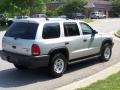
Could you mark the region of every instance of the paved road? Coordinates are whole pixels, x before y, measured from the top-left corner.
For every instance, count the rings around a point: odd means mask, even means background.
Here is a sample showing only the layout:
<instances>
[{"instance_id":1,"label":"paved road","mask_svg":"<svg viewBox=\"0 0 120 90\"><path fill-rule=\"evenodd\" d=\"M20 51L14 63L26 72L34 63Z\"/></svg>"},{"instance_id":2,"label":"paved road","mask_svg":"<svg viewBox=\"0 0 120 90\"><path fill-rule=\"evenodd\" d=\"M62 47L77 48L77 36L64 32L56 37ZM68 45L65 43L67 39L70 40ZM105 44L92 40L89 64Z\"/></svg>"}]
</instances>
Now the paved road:
<instances>
[{"instance_id":1,"label":"paved road","mask_svg":"<svg viewBox=\"0 0 120 90\"><path fill-rule=\"evenodd\" d=\"M90 23L90 24L94 29L95 30L99 31L100 32L105 32L106 33L113 32L118 29L120 29L120 17L119 19L117 18L113 19L103 19L101 20L99 19L94 22Z\"/></svg>"},{"instance_id":2,"label":"paved road","mask_svg":"<svg viewBox=\"0 0 120 90\"><path fill-rule=\"evenodd\" d=\"M120 51L119 50L120 46L120 42L115 39L114 41L115 43L113 50L113 54L111 60L112 61L101 63L100 64L99 60L92 60L69 66L67 72L61 77L56 79L52 79L52 78L48 76L46 69L40 68L42 69L36 70L34 70L20 71L14 68L14 66L12 64L5 62L1 60L0 61L0 90L51 90L55 88L62 87L60 86L66 85L70 83L84 78L94 74L110 66L119 62L119 55ZM100 31L100 32L104 32L109 33L120 28L120 19L106 19L104 20L98 20L92 23L89 24L92 26L94 26L94 29ZM3 36L1 32L1 37Z\"/></svg>"}]
</instances>

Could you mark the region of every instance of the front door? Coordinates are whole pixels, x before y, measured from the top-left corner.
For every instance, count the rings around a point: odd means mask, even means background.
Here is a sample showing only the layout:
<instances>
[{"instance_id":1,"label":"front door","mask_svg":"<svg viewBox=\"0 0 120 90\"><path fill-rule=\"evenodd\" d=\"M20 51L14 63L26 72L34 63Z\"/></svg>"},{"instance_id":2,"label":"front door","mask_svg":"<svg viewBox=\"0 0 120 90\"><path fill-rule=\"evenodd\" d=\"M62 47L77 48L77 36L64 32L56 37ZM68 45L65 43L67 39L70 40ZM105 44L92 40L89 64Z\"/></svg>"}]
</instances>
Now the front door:
<instances>
[{"instance_id":1,"label":"front door","mask_svg":"<svg viewBox=\"0 0 120 90\"><path fill-rule=\"evenodd\" d=\"M83 23L80 23L81 28L83 35L82 34L83 38L83 44L85 47L84 51L85 51L84 55L85 54L84 56L87 56L96 54L100 52L101 38L102 37L98 34L94 34L93 36L93 30L88 24L81 22Z\"/></svg>"},{"instance_id":2,"label":"front door","mask_svg":"<svg viewBox=\"0 0 120 90\"><path fill-rule=\"evenodd\" d=\"M65 44L69 51L69 58L70 60L84 56L82 55L83 53L80 54L80 53L84 47L82 44L82 40L83 42L82 37L82 35L81 37L80 31L78 27L79 23L73 22L65 22L63 23L64 29L64 36L65 36L63 40L65 43Z\"/></svg>"}]
</instances>

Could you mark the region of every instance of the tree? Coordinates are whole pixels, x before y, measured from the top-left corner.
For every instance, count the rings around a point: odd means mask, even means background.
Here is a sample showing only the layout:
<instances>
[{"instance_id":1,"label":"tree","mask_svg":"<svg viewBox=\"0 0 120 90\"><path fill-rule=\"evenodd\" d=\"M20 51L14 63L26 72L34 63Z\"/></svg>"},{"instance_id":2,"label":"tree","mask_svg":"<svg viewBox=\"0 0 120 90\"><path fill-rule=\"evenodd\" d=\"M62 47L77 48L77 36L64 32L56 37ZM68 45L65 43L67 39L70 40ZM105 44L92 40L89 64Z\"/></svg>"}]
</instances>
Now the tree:
<instances>
[{"instance_id":1,"label":"tree","mask_svg":"<svg viewBox=\"0 0 120 90\"><path fill-rule=\"evenodd\" d=\"M120 14L120 0L112 0L112 11L113 15L118 17Z\"/></svg>"},{"instance_id":2,"label":"tree","mask_svg":"<svg viewBox=\"0 0 120 90\"><path fill-rule=\"evenodd\" d=\"M24 14L25 15L29 15L36 12L41 12L42 11L43 3L44 0L0 0L0 12L4 13L8 13L13 16L14 15L19 15Z\"/></svg>"},{"instance_id":3,"label":"tree","mask_svg":"<svg viewBox=\"0 0 120 90\"><path fill-rule=\"evenodd\" d=\"M84 7L86 4L85 0L64 0L65 4L64 3L63 9L64 13L69 13L82 12L84 11Z\"/></svg>"},{"instance_id":4,"label":"tree","mask_svg":"<svg viewBox=\"0 0 120 90\"><path fill-rule=\"evenodd\" d=\"M85 0L60 0L58 1L64 4L62 5L55 10L53 12L52 10L48 11L47 12L48 17L49 16L52 16L63 15L61 14L66 15L70 13L83 12L84 11L84 7L86 4ZM45 1L49 2L52 0L47 0Z\"/></svg>"}]
</instances>

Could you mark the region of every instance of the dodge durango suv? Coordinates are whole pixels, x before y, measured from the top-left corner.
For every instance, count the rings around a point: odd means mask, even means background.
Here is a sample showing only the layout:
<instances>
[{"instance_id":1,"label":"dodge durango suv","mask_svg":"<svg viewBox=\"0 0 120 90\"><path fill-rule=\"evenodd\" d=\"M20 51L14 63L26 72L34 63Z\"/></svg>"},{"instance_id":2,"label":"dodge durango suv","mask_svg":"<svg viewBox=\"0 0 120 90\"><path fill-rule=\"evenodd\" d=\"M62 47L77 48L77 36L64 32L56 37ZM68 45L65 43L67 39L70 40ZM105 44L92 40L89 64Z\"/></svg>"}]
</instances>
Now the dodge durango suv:
<instances>
[{"instance_id":1,"label":"dodge durango suv","mask_svg":"<svg viewBox=\"0 0 120 90\"><path fill-rule=\"evenodd\" d=\"M14 21L14 22L9 28L5 34L2 40L2 53L1 55L2 59L14 64L15 67L22 70L25 69L29 69L43 67L48 67L50 74L54 77L59 77L63 75L68 65L71 64L91 59L95 58L99 58L102 61L109 61L111 56L113 43L112 37L107 34L98 33L98 32L94 30L86 23L82 21L78 20L69 20L57 18L50 18L46 19L42 18L38 19L33 18L29 18L22 20L24 19Z\"/></svg>"}]
</instances>

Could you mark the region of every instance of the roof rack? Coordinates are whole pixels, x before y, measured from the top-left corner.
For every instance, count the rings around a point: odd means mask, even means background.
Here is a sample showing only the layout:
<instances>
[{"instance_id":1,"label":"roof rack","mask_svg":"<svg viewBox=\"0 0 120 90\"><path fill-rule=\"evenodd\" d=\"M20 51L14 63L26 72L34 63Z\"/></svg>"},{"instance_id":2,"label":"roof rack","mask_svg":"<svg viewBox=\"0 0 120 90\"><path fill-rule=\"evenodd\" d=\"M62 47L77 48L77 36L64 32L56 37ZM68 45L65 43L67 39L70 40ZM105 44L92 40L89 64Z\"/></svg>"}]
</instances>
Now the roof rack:
<instances>
[{"instance_id":1,"label":"roof rack","mask_svg":"<svg viewBox=\"0 0 120 90\"><path fill-rule=\"evenodd\" d=\"M49 18L47 16L43 17L47 20L49 20Z\"/></svg>"}]
</instances>

